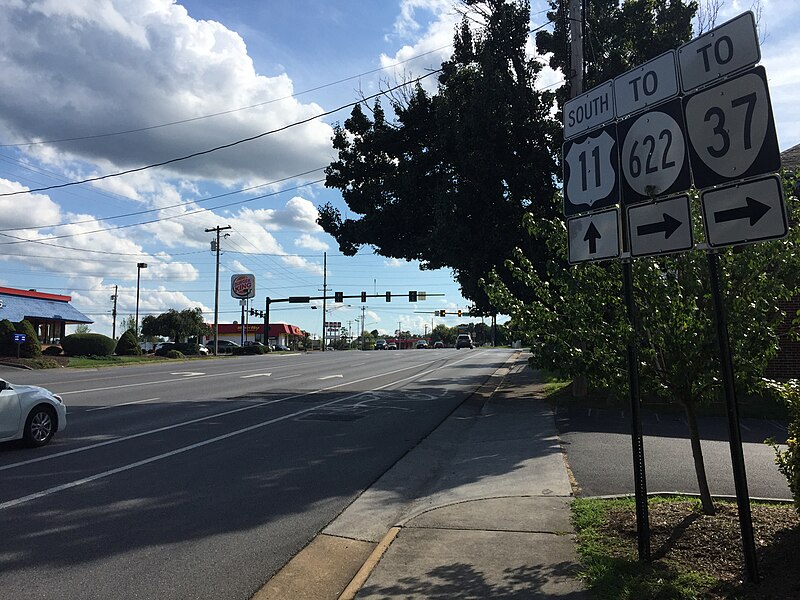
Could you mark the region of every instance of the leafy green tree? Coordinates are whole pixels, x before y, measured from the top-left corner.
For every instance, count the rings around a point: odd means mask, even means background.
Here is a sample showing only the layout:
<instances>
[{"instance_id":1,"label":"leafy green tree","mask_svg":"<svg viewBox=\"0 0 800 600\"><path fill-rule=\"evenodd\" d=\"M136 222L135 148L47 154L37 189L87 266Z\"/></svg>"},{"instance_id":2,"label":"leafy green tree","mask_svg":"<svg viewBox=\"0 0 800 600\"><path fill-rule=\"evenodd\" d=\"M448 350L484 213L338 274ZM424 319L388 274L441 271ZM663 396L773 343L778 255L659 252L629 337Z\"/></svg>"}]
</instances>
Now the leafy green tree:
<instances>
[{"instance_id":1,"label":"leafy green tree","mask_svg":"<svg viewBox=\"0 0 800 600\"><path fill-rule=\"evenodd\" d=\"M92 331L91 330L88 324L85 324L81 323L83 324L78 324L75 329L75 333L89 333Z\"/></svg>"},{"instance_id":2,"label":"leafy green tree","mask_svg":"<svg viewBox=\"0 0 800 600\"><path fill-rule=\"evenodd\" d=\"M530 303L519 299L495 276L487 284L488 293L536 343L532 345L531 365L571 377L586 375L594 387L606 388L623 397L627 388L626 343L635 338L640 354L642 391L648 397L677 402L685 409L695 465L704 510L712 514L714 510L706 479L697 418L697 407L719 395L720 369L706 254L695 251L679 255L640 259L633 264L635 292L640 328L635 337L629 326L621 295L621 269L619 263L583 264L567 270L554 265L544 278L520 252L511 267L516 277L528 287L536 299ZM784 317L778 303L795 295L800 285L800 235L794 231L784 240L741 247L720 253L738 393L754 393L762 390L766 365L778 350L778 326ZM546 235L554 252L567 254L567 236L563 221L527 219L532 235ZM800 207L787 180L786 191L792 218L800 218ZM700 233L699 215L695 215L695 231Z\"/></svg>"},{"instance_id":3,"label":"leafy green tree","mask_svg":"<svg viewBox=\"0 0 800 600\"><path fill-rule=\"evenodd\" d=\"M190 337L198 337L210 334L210 328L205 322L200 307L192 309L186 309L179 312L173 309L156 316L149 315L142 319L141 330L142 336L165 336L174 341L178 342Z\"/></svg>"},{"instance_id":4,"label":"leafy green tree","mask_svg":"<svg viewBox=\"0 0 800 600\"><path fill-rule=\"evenodd\" d=\"M129 315L121 319L121 330L124 331L132 330L136 334L138 334L138 325L135 315Z\"/></svg>"},{"instance_id":5,"label":"leafy green tree","mask_svg":"<svg viewBox=\"0 0 800 600\"><path fill-rule=\"evenodd\" d=\"M585 0L584 55L584 92L689 40L692 36L692 20L698 9L697 2L680 0L660 1L646 0ZM572 73L567 0L549 0L552 11L547 13L548 19L553 22L552 31L543 30L536 33L536 45L539 53L549 57L549 66L563 73ZM572 96L570 77L558 91L559 105Z\"/></svg>"},{"instance_id":6,"label":"leafy green tree","mask_svg":"<svg viewBox=\"0 0 800 600\"><path fill-rule=\"evenodd\" d=\"M343 253L351 256L367 243L383 256L420 261L422 269L451 268L465 296L490 313L494 310L477 282L494 267L503 276L508 275L503 262L515 246L521 246L528 256L539 257L543 248L542 241L522 236L522 218L526 211L547 217L552 208L545 200L553 195L558 124L551 115L554 94L534 89L541 65L526 56L530 14L527 1L488 0L484 2L464 1L467 12L455 34L453 58L442 65L437 94L430 96L418 85L404 102L391 103L396 119L392 123L377 101L369 118L361 105L355 107L343 127L336 125L333 142L339 158L327 168L326 186L340 190L350 213L360 217L346 219L330 202L320 208L319 225L336 238ZM506 283L516 285L509 276Z\"/></svg>"},{"instance_id":7,"label":"leafy green tree","mask_svg":"<svg viewBox=\"0 0 800 600\"><path fill-rule=\"evenodd\" d=\"M457 335L457 331L455 328L449 327L443 324L439 324L434 327L431 333L432 342L441 341L446 345L454 345Z\"/></svg>"}]
</instances>

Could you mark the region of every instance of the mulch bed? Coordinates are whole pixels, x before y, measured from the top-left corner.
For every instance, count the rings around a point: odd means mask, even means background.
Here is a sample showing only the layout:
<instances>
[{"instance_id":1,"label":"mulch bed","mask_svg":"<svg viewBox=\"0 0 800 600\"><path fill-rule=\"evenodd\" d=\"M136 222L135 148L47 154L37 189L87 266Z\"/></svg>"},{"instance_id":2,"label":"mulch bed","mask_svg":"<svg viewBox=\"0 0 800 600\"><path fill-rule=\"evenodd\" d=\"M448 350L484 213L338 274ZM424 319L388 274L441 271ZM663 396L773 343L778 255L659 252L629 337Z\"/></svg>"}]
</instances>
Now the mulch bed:
<instances>
[{"instance_id":1,"label":"mulch bed","mask_svg":"<svg viewBox=\"0 0 800 600\"><path fill-rule=\"evenodd\" d=\"M744 583L745 572L737 507L735 503L716 502L717 514L712 516L701 514L699 502L689 501L650 502L651 554L654 560L676 565L683 569L704 572L722 581L706 598L713 599L741 598L751 600L777 600L800 599L800 518L792 505L752 504L751 509L760 582L756 585ZM629 507L614 507L608 514L607 533L623 540L625 548L636 556L637 536L635 511Z\"/></svg>"}]
</instances>

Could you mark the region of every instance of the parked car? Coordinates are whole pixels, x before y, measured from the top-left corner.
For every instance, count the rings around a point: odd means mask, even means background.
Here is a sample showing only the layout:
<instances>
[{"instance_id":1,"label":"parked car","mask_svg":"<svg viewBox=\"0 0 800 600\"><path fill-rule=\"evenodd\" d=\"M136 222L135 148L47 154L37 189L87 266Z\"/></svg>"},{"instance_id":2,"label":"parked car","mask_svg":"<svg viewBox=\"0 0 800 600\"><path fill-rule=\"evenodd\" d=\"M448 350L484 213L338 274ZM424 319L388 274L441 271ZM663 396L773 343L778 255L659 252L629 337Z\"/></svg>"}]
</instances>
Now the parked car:
<instances>
[{"instance_id":1,"label":"parked car","mask_svg":"<svg viewBox=\"0 0 800 600\"><path fill-rule=\"evenodd\" d=\"M386 350L387 348L387 344L385 339L378 338L375 342L374 349L377 350Z\"/></svg>"},{"instance_id":2,"label":"parked car","mask_svg":"<svg viewBox=\"0 0 800 600\"><path fill-rule=\"evenodd\" d=\"M416 349L426 349L428 348L428 344L426 340L418 340L415 345Z\"/></svg>"},{"instance_id":3,"label":"parked car","mask_svg":"<svg viewBox=\"0 0 800 600\"><path fill-rule=\"evenodd\" d=\"M223 339L216 340L218 348L227 348L240 347L240 344L232 341ZM213 347L213 340L211 344Z\"/></svg>"},{"instance_id":4,"label":"parked car","mask_svg":"<svg viewBox=\"0 0 800 600\"><path fill-rule=\"evenodd\" d=\"M276 344L273 348L277 351L291 351L291 348L285 345L280 344Z\"/></svg>"},{"instance_id":5,"label":"parked car","mask_svg":"<svg viewBox=\"0 0 800 600\"><path fill-rule=\"evenodd\" d=\"M456 349L464 348L468 348L472 349L474 346L471 336L468 334L459 334L456 341Z\"/></svg>"},{"instance_id":6,"label":"parked car","mask_svg":"<svg viewBox=\"0 0 800 600\"><path fill-rule=\"evenodd\" d=\"M441 341L437 341L433 343L433 348L436 349L444 348L444 343Z\"/></svg>"},{"instance_id":7,"label":"parked car","mask_svg":"<svg viewBox=\"0 0 800 600\"><path fill-rule=\"evenodd\" d=\"M266 347L262 342L258 341L250 340L248 340L244 342L244 346L246 347L251 346L258 346L266 348Z\"/></svg>"},{"instance_id":8,"label":"parked car","mask_svg":"<svg viewBox=\"0 0 800 600\"><path fill-rule=\"evenodd\" d=\"M208 347L203 344L199 344L198 347L198 353L203 356L206 356L210 354L210 351Z\"/></svg>"},{"instance_id":9,"label":"parked car","mask_svg":"<svg viewBox=\"0 0 800 600\"><path fill-rule=\"evenodd\" d=\"M398 348L396 344L394 343L388 343L386 346L386 350L397 350Z\"/></svg>"},{"instance_id":10,"label":"parked car","mask_svg":"<svg viewBox=\"0 0 800 600\"><path fill-rule=\"evenodd\" d=\"M0 379L0 442L21 439L28 445L34 447L45 446L57 431L66 429L66 408L61 397L41 387L15 384Z\"/></svg>"}]
</instances>

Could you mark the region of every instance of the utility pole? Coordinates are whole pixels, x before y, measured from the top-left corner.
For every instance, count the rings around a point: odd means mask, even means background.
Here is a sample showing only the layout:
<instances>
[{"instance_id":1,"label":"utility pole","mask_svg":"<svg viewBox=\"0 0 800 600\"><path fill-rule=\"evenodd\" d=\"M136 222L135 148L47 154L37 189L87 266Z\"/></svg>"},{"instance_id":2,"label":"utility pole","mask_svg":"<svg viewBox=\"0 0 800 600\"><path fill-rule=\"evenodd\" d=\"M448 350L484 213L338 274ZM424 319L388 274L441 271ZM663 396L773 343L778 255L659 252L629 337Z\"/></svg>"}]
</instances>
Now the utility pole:
<instances>
[{"instance_id":1,"label":"utility pole","mask_svg":"<svg viewBox=\"0 0 800 600\"><path fill-rule=\"evenodd\" d=\"M361 309L362 314L361 317L361 333L362 351L366 350L365 337L365 311L366 307L362 306Z\"/></svg>"},{"instance_id":2,"label":"utility pole","mask_svg":"<svg viewBox=\"0 0 800 600\"><path fill-rule=\"evenodd\" d=\"M222 227L218 226L213 228L205 229L205 232L216 232L216 241L212 243L212 250L216 250L216 272L215 295L214 322L214 355L218 355L218 340L219 322L218 318L219 308L219 274L220 252L220 231L231 229L231 226ZM226 238L229 234L225 234Z\"/></svg>"},{"instance_id":3,"label":"utility pole","mask_svg":"<svg viewBox=\"0 0 800 600\"><path fill-rule=\"evenodd\" d=\"M116 340L116 325L117 309L118 287L119 286L115 285L115 293L110 297L113 301L112 318L113 318L112 333L112 338Z\"/></svg>"},{"instance_id":4,"label":"utility pole","mask_svg":"<svg viewBox=\"0 0 800 600\"><path fill-rule=\"evenodd\" d=\"M570 64L571 68L570 79L570 96L573 98L583 93L584 60L583 51L583 25L582 0L569 0L569 24L571 57Z\"/></svg>"},{"instance_id":5,"label":"utility pole","mask_svg":"<svg viewBox=\"0 0 800 600\"><path fill-rule=\"evenodd\" d=\"M402 349L401 334L401 323L399 320L398 324L397 337L397 341L398 349Z\"/></svg>"},{"instance_id":6,"label":"utility pole","mask_svg":"<svg viewBox=\"0 0 800 600\"><path fill-rule=\"evenodd\" d=\"M326 318L327 314L326 309L327 285L327 254L325 251L323 254L323 311L322 309L323 319L322 338L321 351L326 351Z\"/></svg>"}]
</instances>

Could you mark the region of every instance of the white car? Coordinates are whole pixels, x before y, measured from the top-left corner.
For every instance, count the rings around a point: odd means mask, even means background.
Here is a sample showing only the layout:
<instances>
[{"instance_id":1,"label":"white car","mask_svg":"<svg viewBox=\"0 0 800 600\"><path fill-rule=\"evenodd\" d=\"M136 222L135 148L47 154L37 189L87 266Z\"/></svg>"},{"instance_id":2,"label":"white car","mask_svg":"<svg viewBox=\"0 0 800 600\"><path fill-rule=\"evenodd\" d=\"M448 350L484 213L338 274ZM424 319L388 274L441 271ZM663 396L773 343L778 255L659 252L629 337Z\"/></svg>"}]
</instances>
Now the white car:
<instances>
[{"instance_id":1,"label":"white car","mask_svg":"<svg viewBox=\"0 0 800 600\"><path fill-rule=\"evenodd\" d=\"M35 447L43 446L49 442L57 431L66 429L66 408L60 396L38 386L12 384L0 378L0 442L23 439L27 445Z\"/></svg>"}]
</instances>

